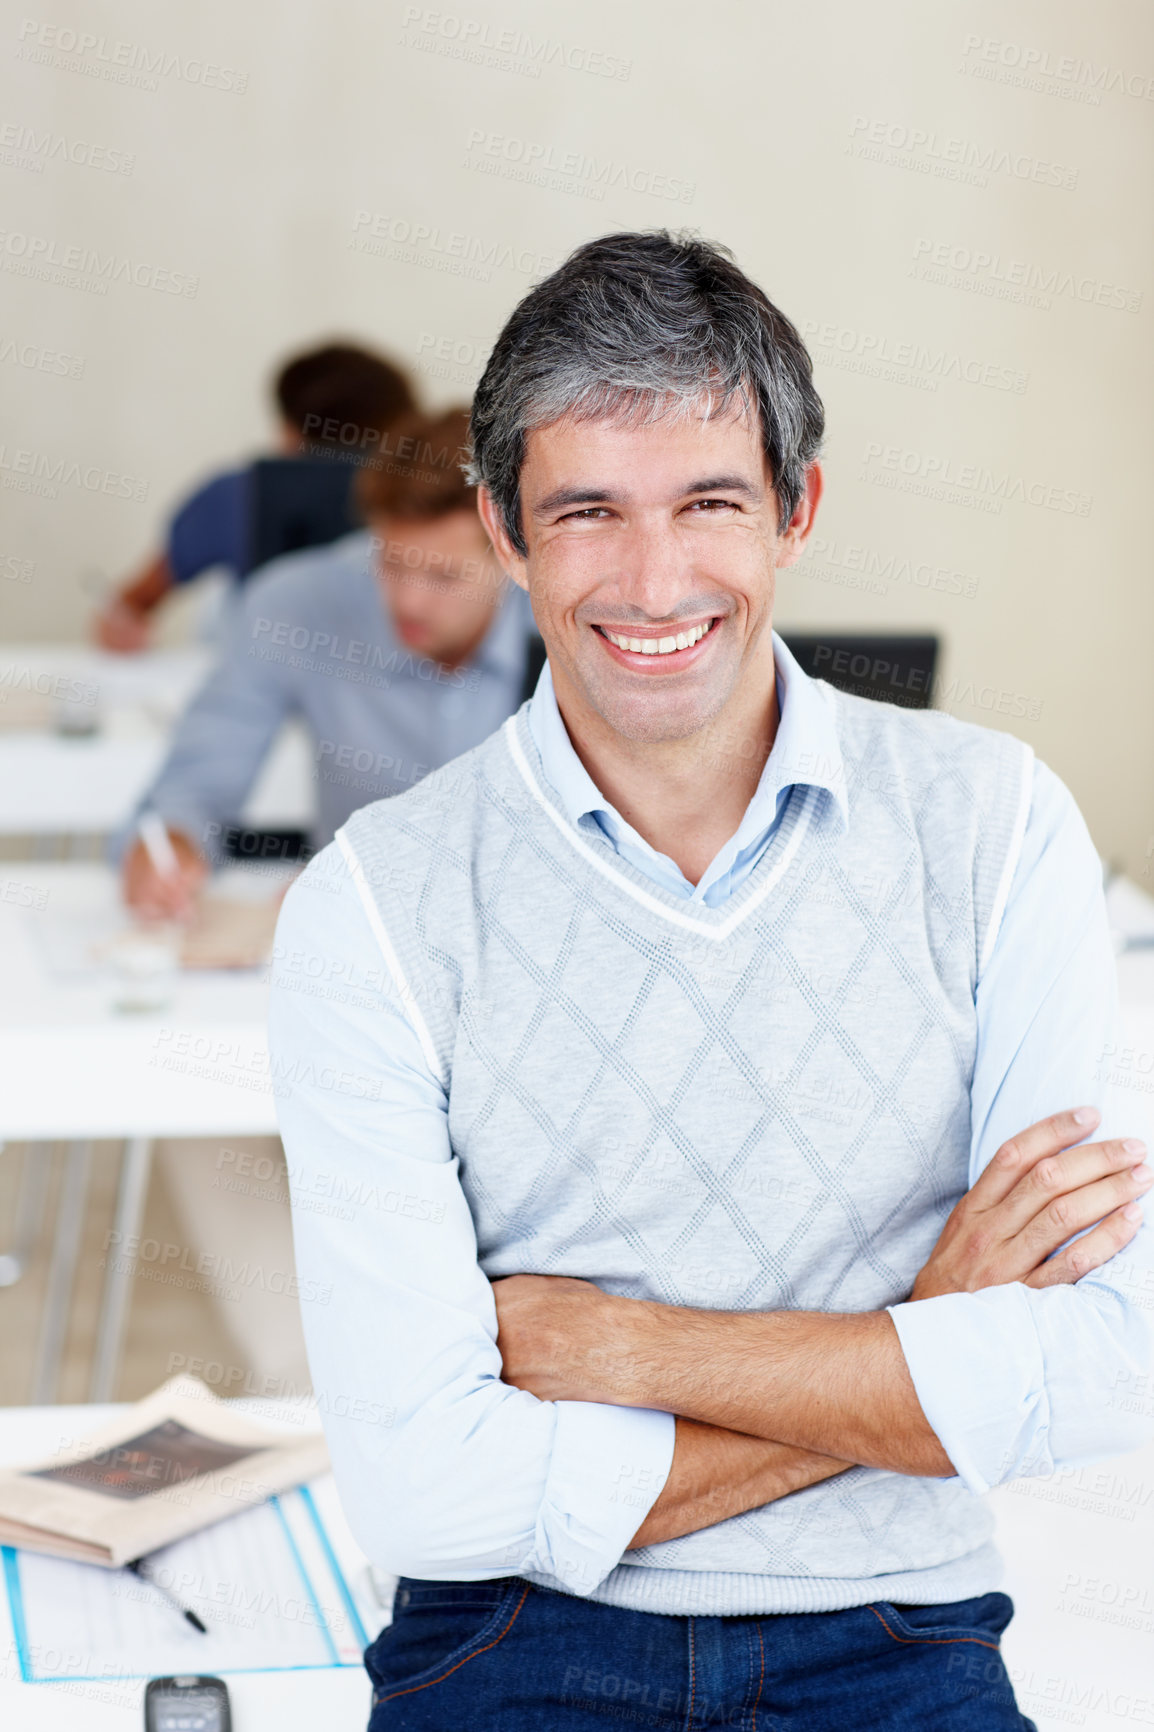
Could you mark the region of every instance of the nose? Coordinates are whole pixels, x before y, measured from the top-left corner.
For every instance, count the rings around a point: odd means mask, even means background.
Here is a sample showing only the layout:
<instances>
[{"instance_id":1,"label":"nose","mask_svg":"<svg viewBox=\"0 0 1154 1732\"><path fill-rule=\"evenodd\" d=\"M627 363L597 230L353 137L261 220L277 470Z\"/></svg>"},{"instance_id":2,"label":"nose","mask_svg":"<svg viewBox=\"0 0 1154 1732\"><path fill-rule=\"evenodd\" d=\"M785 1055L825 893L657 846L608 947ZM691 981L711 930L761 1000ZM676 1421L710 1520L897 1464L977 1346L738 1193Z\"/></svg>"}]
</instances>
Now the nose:
<instances>
[{"instance_id":1,"label":"nose","mask_svg":"<svg viewBox=\"0 0 1154 1732\"><path fill-rule=\"evenodd\" d=\"M668 519L649 522L642 520L633 523L617 547L617 570L613 573L621 601L640 610L655 622L674 617L679 605L701 588L695 580L695 564L691 551L677 535L673 525Z\"/></svg>"}]
</instances>

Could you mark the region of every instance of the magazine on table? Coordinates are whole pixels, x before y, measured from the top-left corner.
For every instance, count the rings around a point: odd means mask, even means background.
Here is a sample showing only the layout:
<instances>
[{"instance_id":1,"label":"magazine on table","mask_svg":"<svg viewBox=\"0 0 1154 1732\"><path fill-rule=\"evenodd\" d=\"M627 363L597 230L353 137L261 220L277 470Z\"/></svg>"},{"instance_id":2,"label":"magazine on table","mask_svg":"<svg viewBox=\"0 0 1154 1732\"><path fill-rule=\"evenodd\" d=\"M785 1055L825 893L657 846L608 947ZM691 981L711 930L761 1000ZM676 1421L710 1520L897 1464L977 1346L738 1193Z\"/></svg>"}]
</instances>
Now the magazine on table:
<instances>
[{"instance_id":1,"label":"magazine on table","mask_svg":"<svg viewBox=\"0 0 1154 1732\"><path fill-rule=\"evenodd\" d=\"M81 1440L71 1440L48 1459L0 1471L0 1544L116 1568L327 1472L329 1462L322 1433L286 1436L236 1412L196 1378L180 1375Z\"/></svg>"}]
</instances>

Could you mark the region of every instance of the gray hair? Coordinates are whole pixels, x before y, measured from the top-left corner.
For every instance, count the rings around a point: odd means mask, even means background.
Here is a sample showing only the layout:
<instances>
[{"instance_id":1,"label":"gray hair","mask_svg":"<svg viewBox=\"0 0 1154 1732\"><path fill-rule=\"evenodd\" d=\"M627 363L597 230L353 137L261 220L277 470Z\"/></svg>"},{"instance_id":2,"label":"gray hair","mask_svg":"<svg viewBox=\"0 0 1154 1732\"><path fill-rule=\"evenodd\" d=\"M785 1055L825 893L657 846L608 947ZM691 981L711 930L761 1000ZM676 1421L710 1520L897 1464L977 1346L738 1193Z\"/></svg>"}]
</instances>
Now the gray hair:
<instances>
[{"instance_id":1,"label":"gray hair","mask_svg":"<svg viewBox=\"0 0 1154 1732\"><path fill-rule=\"evenodd\" d=\"M804 493L806 471L819 452L825 413L813 384L810 357L795 327L735 264L728 250L689 235L654 232L613 234L584 244L521 301L500 333L476 391L470 425L469 480L491 492L513 546L527 552L521 521L519 480L527 433L569 414L584 419L615 417L643 424L686 413L705 400L710 414L720 414L735 401L756 411L778 506L779 530L784 531Z\"/></svg>"}]
</instances>

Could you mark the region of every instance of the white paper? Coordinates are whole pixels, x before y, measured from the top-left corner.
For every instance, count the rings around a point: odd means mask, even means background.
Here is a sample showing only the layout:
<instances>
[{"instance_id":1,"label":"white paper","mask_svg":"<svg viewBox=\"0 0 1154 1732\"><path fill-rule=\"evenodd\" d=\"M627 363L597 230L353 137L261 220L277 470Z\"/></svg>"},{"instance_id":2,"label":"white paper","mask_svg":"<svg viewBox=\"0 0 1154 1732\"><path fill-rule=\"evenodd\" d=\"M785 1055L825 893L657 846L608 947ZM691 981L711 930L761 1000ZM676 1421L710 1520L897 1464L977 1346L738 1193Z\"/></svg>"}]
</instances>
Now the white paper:
<instances>
[{"instance_id":1,"label":"white paper","mask_svg":"<svg viewBox=\"0 0 1154 1732\"><path fill-rule=\"evenodd\" d=\"M11 1608L23 1670L29 1681L91 1679L360 1665L365 1633L347 1600L301 1493L296 1492L239 1514L150 1555L146 1570L206 1623L208 1634L197 1633L170 1603L132 1574L21 1551L16 1558L18 1590ZM14 1599L11 1565L7 1593Z\"/></svg>"}]
</instances>

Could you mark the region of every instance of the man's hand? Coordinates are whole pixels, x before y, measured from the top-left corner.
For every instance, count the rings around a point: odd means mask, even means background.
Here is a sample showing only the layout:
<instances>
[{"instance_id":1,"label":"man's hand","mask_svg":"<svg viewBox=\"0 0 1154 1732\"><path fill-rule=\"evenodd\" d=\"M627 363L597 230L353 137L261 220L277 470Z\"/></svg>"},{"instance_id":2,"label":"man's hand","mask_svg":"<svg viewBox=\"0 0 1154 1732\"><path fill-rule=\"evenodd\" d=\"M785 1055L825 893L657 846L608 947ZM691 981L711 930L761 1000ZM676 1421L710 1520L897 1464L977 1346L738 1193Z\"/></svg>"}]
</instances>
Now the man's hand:
<instances>
[{"instance_id":1,"label":"man's hand","mask_svg":"<svg viewBox=\"0 0 1154 1732\"><path fill-rule=\"evenodd\" d=\"M912 1300L1018 1282L1035 1288L1075 1282L1110 1259L1134 1237L1142 1218L1137 1200L1154 1184L1154 1172L1144 1164L1145 1145L1136 1139L1070 1146L1101 1122L1097 1110L1088 1106L1041 1121L1003 1145L952 1212L927 1263L919 1273L910 1296ZM1085 1235L1056 1255L1052 1255L1076 1233Z\"/></svg>"},{"instance_id":2,"label":"man's hand","mask_svg":"<svg viewBox=\"0 0 1154 1732\"><path fill-rule=\"evenodd\" d=\"M135 579L113 595L95 618L93 628L97 641L106 649L126 653L138 652L148 647L150 637L149 616L173 587L175 580L166 555L161 554L154 557L139 573Z\"/></svg>"},{"instance_id":3,"label":"man's hand","mask_svg":"<svg viewBox=\"0 0 1154 1732\"><path fill-rule=\"evenodd\" d=\"M1072 1283L1107 1261L1135 1235L1141 1217L1127 1212L1154 1181L1154 1174L1143 1165L1144 1145L1136 1140L1070 1146L1100 1121L1095 1108L1084 1108L1039 1122L1002 1147L952 1213L910 1296L915 1300L1019 1281L1034 1287ZM505 1381L547 1399L596 1400L628 1405L640 1401L652 1349L646 1305L606 1294L592 1283L571 1278L521 1275L494 1282ZM1059 1246L1086 1226L1094 1228L1056 1257Z\"/></svg>"},{"instance_id":4,"label":"man's hand","mask_svg":"<svg viewBox=\"0 0 1154 1732\"><path fill-rule=\"evenodd\" d=\"M570 1277L517 1275L493 1282L499 1324L498 1347L503 1361L502 1381L529 1391L542 1400L614 1400L606 1391L610 1384L622 1389L622 1372L627 1374L632 1345L630 1325L634 1320L636 1302L608 1295L591 1282Z\"/></svg>"},{"instance_id":5,"label":"man's hand","mask_svg":"<svg viewBox=\"0 0 1154 1732\"><path fill-rule=\"evenodd\" d=\"M544 1399L586 1400L665 1409L677 1415L674 1457L668 1481L633 1538L634 1548L690 1533L828 1478L854 1463L936 1478L955 1471L920 1407L892 1320L887 1314L713 1313L613 1297L586 1280L524 1275L494 1282L504 1380ZM1133 1237L1141 1218L1134 1201L1154 1182L1137 1139L1071 1147L1100 1121L1096 1109L1084 1108L1040 1122L1007 1143L953 1211L914 1286L912 1300L1018 1281L1034 1286L1072 1283L1107 1261ZM1058 1248L1088 1227L1076 1244Z\"/></svg>"},{"instance_id":6,"label":"man's hand","mask_svg":"<svg viewBox=\"0 0 1154 1732\"><path fill-rule=\"evenodd\" d=\"M93 622L93 630L97 641L102 648L120 653L138 653L148 648L151 640L151 627L146 616L123 601L120 597L116 597L97 614Z\"/></svg>"},{"instance_id":7,"label":"man's hand","mask_svg":"<svg viewBox=\"0 0 1154 1732\"><path fill-rule=\"evenodd\" d=\"M503 1380L545 1399L610 1400L605 1385L629 1366L628 1324L637 1320L638 1308L632 1301L613 1299L590 1282L564 1277L513 1276L493 1283L500 1326L498 1345L503 1357ZM844 1472L851 1462L678 1416L673 1461L667 1483L630 1542L630 1549L654 1544L707 1527Z\"/></svg>"},{"instance_id":8,"label":"man's hand","mask_svg":"<svg viewBox=\"0 0 1154 1732\"><path fill-rule=\"evenodd\" d=\"M183 920L191 914L197 893L208 873L207 863L191 839L181 832L169 829L169 839L178 864L178 871L170 874L158 871L142 841L137 840L127 853L122 866L122 887L125 903L145 920Z\"/></svg>"}]
</instances>

